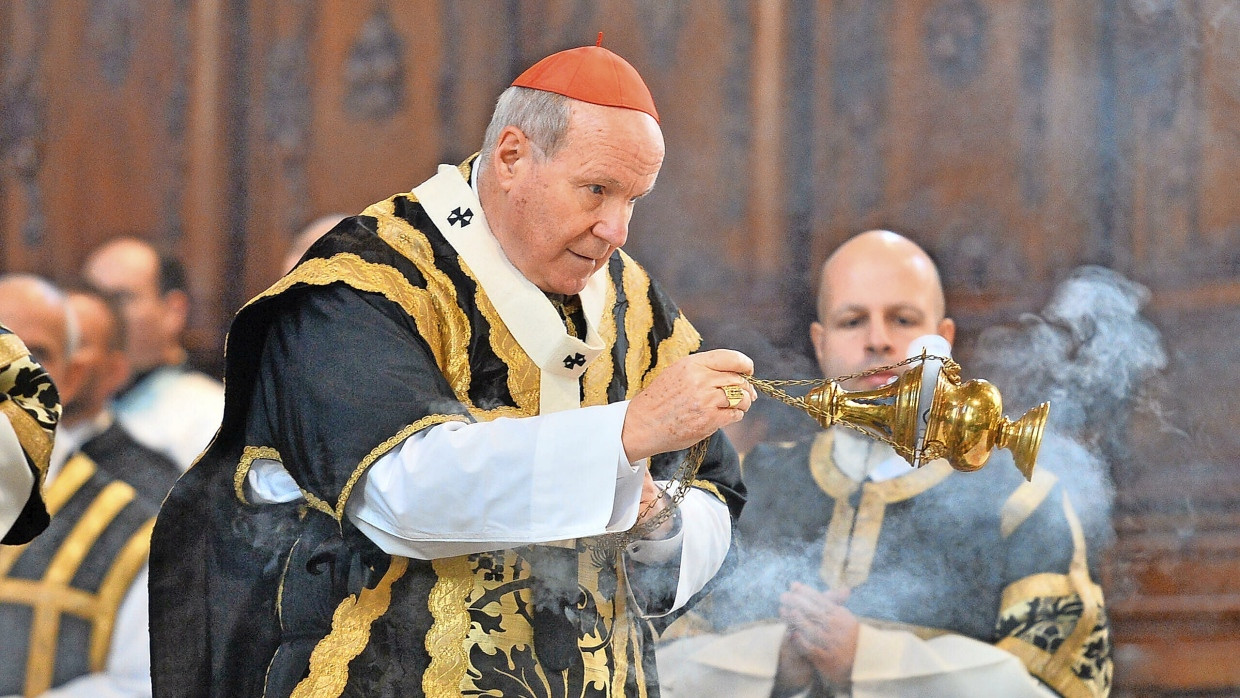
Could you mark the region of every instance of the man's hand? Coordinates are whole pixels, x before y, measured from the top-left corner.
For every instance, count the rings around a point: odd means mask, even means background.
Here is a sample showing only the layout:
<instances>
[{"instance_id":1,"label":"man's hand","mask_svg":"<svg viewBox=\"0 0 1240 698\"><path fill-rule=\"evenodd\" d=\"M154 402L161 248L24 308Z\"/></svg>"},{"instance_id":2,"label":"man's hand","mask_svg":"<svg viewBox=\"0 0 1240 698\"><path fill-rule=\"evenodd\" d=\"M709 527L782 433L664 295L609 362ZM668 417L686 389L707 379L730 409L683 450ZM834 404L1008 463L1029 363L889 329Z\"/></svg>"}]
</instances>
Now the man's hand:
<instances>
[{"instance_id":1,"label":"man's hand","mask_svg":"<svg viewBox=\"0 0 1240 698\"><path fill-rule=\"evenodd\" d=\"M643 390L631 400L622 429L622 442L629 461L637 461L655 454L684 449L711 435L722 426L739 421L757 396L755 390L742 376L752 375L753 363L748 357L736 351L721 349L691 355L667 367ZM741 401L731 407L723 386L738 385L743 393Z\"/></svg>"},{"instance_id":2,"label":"man's hand","mask_svg":"<svg viewBox=\"0 0 1240 698\"><path fill-rule=\"evenodd\" d=\"M661 494L659 486L655 484L651 475L647 469L645 474L637 524L640 525L655 518L668 507L668 498ZM661 540L669 537L674 532L674 520L671 515L658 526L646 534L647 538L654 540Z\"/></svg>"},{"instance_id":3,"label":"man's hand","mask_svg":"<svg viewBox=\"0 0 1240 698\"><path fill-rule=\"evenodd\" d=\"M780 616L789 625L788 638L792 650L799 654L811 664L825 683L834 688L844 688L849 684L858 641L859 623L855 616L841 604L848 598L848 590L820 592L806 585L795 583L781 597Z\"/></svg>"}]
</instances>

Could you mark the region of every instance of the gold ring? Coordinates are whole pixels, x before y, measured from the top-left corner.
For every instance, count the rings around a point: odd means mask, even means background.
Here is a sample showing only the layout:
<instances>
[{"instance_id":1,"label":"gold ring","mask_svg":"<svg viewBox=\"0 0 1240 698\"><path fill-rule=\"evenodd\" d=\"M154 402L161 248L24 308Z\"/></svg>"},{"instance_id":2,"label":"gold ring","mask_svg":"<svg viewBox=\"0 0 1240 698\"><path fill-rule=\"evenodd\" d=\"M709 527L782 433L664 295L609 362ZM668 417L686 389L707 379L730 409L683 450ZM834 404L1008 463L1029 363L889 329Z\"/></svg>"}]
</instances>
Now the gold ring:
<instances>
[{"instance_id":1,"label":"gold ring","mask_svg":"<svg viewBox=\"0 0 1240 698\"><path fill-rule=\"evenodd\" d=\"M721 387L727 398L729 408L735 408L741 401L745 393L739 385L726 385Z\"/></svg>"}]
</instances>

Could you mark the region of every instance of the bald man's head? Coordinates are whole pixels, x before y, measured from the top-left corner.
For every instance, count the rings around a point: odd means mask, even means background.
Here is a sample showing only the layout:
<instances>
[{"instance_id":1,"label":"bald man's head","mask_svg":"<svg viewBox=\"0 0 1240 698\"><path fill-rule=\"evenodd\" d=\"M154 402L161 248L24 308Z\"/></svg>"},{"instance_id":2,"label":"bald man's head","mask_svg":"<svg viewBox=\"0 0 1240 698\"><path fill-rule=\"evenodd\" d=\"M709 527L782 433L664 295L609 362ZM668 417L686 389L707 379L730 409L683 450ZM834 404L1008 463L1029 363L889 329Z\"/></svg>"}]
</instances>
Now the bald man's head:
<instances>
[{"instance_id":1,"label":"bald man's head","mask_svg":"<svg viewBox=\"0 0 1240 698\"><path fill-rule=\"evenodd\" d=\"M840 246L824 263L818 295L818 321L811 326L811 337L820 366L827 377L835 377L895 363L903 359L911 341L924 334L940 334L950 342L954 339L954 323L945 316L944 294L936 267L924 250L903 236L887 231L874 230L855 236ZM878 387L893 378L897 371L845 382L845 387L854 390Z\"/></svg>"},{"instance_id":2,"label":"bald man's head","mask_svg":"<svg viewBox=\"0 0 1240 698\"><path fill-rule=\"evenodd\" d=\"M68 293L67 302L80 327L80 345L74 357L81 368L80 384L74 399L64 400L62 418L65 425L92 421L106 406L110 400L130 376L129 364L124 351L125 344L119 308L110 298L91 290L75 290Z\"/></svg>"},{"instance_id":3,"label":"bald man's head","mask_svg":"<svg viewBox=\"0 0 1240 698\"><path fill-rule=\"evenodd\" d=\"M0 277L0 322L20 337L36 360L43 366L57 386L62 402L75 393L78 375L71 359L77 344L77 328L63 292L41 277L24 274L11 274Z\"/></svg>"}]
</instances>

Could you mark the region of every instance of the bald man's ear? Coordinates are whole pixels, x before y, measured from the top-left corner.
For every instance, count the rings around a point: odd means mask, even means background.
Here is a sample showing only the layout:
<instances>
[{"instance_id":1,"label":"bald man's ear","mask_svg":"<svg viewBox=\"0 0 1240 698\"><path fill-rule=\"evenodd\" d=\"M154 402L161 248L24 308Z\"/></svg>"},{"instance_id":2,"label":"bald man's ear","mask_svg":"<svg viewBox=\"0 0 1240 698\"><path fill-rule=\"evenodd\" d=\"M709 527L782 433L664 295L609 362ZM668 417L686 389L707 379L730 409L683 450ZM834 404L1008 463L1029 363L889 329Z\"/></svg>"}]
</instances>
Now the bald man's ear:
<instances>
[{"instance_id":1,"label":"bald man's ear","mask_svg":"<svg viewBox=\"0 0 1240 698\"><path fill-rule=\"evenodd\" d=\"M824 358L825 348L825 327L819 321L814 321L810 327L811 342L813 346L816 359L820 367L825 366Z\"/></svg>"},{"instance_id":2,"label":"bald man's ear","mask_svg":"<svg viewBox=\"0 0 1240 698\"><path fill-rule=\"evenodd\" d=\"M939 324L937 328L937 334L945 338L949 344L954 344L956 327L954 321L950 318L944 318Z\"/></svg>"},{"instance_id":3,"label":"bald man's ear","mask_svg":"<svg viewBox=\"0 0 1240 698\"><path fill-rule=\"evenodd\" d=\"M64 369L61 376L53 378L62 405L67 404L76 398L87 375L89 367L87 363L88 358L79 351L65 358Z\"/></svg>"}]
</instances>

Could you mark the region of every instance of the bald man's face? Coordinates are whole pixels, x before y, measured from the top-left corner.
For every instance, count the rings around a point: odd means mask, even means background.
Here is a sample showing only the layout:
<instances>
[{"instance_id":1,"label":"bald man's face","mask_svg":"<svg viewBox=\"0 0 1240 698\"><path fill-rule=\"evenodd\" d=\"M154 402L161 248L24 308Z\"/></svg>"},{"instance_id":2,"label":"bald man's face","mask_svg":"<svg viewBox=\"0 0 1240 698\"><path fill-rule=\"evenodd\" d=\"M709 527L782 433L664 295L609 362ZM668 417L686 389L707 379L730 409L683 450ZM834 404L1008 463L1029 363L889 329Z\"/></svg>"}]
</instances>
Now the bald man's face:
<instances>
[{"instance_id":1,"label":"bald man's face","mask_svg":"<svg viewBox=\"0 0 1240 698\"><path fill-rule=\"evenodd\" d=\"M837 377L895 363L904 359L911 341L925 334L940 334L950 341L954 340L954 324L943 316L942 294L937 275L925 255L893 251L886 248L875 249L862 246L840 253L827 264L819 299L820 319L811 326L811 336L819 364L826 377ZM869 390L885 385L906 368L843 382L843 388L850 390Z\"/></svg>"}]
</instances>

